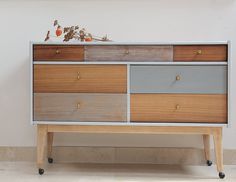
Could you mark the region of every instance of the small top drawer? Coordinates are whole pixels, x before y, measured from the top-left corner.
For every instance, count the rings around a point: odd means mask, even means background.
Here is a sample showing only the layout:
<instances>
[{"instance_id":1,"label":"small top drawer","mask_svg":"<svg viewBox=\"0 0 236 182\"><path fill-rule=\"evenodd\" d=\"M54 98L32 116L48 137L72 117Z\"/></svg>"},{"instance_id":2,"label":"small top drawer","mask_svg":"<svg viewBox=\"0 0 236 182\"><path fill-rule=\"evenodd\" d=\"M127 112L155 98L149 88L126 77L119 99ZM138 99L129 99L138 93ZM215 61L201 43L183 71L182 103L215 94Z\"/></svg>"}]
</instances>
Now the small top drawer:
<instances>
[{"instance_id":1,"label":"small top drawer","mask_svg":"<svg viewBox=\"0 0 236 182\"><path fill-rule=\"evenodd\" d=\"M198 62L204 61L209 62L213 61L214 62L227 61L227 46L225 45L188 45L184 46L180 45L182 46L174 46L174 61L200 61Z\"/></svg>"},{"instance_id":2,"label":"small top drawer","mask_svg":"<svg viewBox=\"0 0 236 182\"><path fill-rule=\"evenodd\" d=\"M131 93L193 93L200 94L204 93L215 94L219 94L226 93L227 89L227 66L184 66L180 65L176 66L141 66L131 66Z\"/></svg>"},{"instance_id":3,"label":"small top drawer","mask_svg":"<svg viewBox=\"0 0 236 182\"><path fill-rule=\"evenodd\" d=\"M96 46L85 46L85 60L88 61L140 61L150 61L157 62L168 61L172 61L173 59L173 47L171 46L148 46L142 46L122 45L111 45L113 46L107 45L98 46L94 45Z\"/></svg>"},{"instance_id":4,"label":"small top drawer","mask_svg":"<svg viewBox=\"0 0 236 182\"><path fill-rule=\"evenodd\" d=\"M83 46L79 46L75 45L76 46L70 45L64 45L66 46L60 45L35 45L33 49L33 57L34 61L83 61L84 59L84 50Z\"/></svg>"}]
</instances>

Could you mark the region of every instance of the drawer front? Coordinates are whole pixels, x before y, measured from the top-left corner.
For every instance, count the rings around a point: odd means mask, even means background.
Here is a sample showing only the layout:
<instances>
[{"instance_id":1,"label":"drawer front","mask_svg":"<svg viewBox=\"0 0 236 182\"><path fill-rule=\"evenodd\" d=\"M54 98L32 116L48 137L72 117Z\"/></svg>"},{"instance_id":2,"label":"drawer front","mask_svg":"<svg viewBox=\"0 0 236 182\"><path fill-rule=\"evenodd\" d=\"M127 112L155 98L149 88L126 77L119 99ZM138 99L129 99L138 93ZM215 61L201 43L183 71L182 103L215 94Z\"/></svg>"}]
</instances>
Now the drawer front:
<instances>
[{"instance_id":1,"label":"drawer front","mask_svg":"<svg viewBox=\"0 0 236 182\"><path fill-rule=\"evenodd\" d=\"M214 94L210 95L202 94L196 95L198 94L131 94L131 121L136 122L178 122L207 123L227 123L227 96L224 94Z\"/></svg>"},{"instance_id":2,"label":"drawer front","mask_svg":"<svg viewBox=\"0 0 236 182\"><path fill-rule=\"evenodd\" d=\"M88 61L155 61L159 62L164 61L172 61L173 59L173 47L171 46L86 46L85 49L85 60Z\"/></svg>"},{"instance_id":3,"label":"drawer front","mask_svg":"<svg viewBox=\"0 0 236 182\"><path fill-rule=\"evenodd\" d=\"M127 93L127 70L126 65L34 65L34 92L37 93L82 93Z\"/></svg>"},{"instance_id":4,"label":"drawer front","mask_svg":"<svg viewBox=\"0 0 236 182\"><path fill-rule=\"evenodd\" d=\"M125 121L127 120L126 115L127 108L126 103L126 94L86 94L80 93L82 94L72 93L34 93L34 121L66 121L97 122L95 121L104 122L110 122Z\"/></svg>"},{"instance_id":5,"label":"drawer front","mask_svg":"<svg viewBox=\"0 0 236 182\"><path fill-rule=\"evenodd\" d=\"M61 45L57 46L51 45L53 46L45 45L35 45L34 48L33 57L34 61L83 61L84 59L84 50L83 46L73 46L69 45L63 46Z\"/></svg>"},{"instance_id":6,"label":"drawer front","mask_svg":"<svg viewBox=\"0 0 236 182\"><path fill-rule=\"evenodd\" d=\"M213 93L211 94L218 93L226 93L227 89L227 66L131 66L131 93Z\"/></svg>"},{"instance_id":7,"label":"drawer front","mask_svg":"<svg viewBox=\"0 0 236 182\"><path fill-rule=\"evenodd\" d=\"M204 61L208 62L213 61L227 61L227 46L225 45L200 45L198 46L174 46L174 61Z\"/></svg>"}]
</instances>

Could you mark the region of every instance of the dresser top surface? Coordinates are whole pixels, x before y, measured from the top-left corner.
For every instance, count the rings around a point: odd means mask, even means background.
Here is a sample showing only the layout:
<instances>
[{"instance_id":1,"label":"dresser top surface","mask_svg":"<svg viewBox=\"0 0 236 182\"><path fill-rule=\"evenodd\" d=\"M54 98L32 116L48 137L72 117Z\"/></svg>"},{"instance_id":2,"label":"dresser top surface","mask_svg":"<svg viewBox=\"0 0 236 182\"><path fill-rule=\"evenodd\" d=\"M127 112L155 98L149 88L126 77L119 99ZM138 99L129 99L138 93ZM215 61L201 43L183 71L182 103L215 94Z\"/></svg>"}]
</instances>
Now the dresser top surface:
<instances>
[{"instance_id":1,"label":"dresser top surface","mask_svg":"<svg viewBox=\"0 0 236 182\"><path fill-rule=\"evenodd\" d=\"M117 41L105 42L81 42L77 41L67 42L62 42L50 41L46 42L40 41L39 42L35 41L31 41L30 44L35 45L216 45L229 44L229 41L225 41L226 40L222 41L175 41L157 42L121 42Z\"/></svg>"}]
</instances>

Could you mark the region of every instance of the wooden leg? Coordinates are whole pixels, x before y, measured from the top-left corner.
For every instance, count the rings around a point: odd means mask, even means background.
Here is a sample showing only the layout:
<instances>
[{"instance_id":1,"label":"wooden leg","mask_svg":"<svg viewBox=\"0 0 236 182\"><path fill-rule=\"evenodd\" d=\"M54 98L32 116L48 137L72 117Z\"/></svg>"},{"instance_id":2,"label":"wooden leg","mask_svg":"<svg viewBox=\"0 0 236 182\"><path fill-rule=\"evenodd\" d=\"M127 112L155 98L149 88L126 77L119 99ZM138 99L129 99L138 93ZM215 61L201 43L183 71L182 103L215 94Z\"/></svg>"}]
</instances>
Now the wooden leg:
<instances>
[{"instance_id":1,"label":"wooden leg","mask_svg":"<svg viewBox=\"0 0 236 182\"><path fill-rule=\"evenodd\" d=\"M45 150L46 146L47 138L47 131L48 133L47 129L48 129L47 125L37 125L37 165L39 169L39 174L43 174L44 173L43 166Z\"/></svg>"},{"instance_id":2,"label":"wooden leg","mask_svg":"<svg viewBox=\"0 0 236 182\"><path fill-rule=\"evenodd\" d=\"M47 153L48 161L49 163L53 163L52 152L53 139L54 133L52 132L48 132L47 137Z\"/></svg>"},{"instance_id":3,"label":"wooden leg","mask_svg":"<svg viewBox=\"0 0 236 182\"><path fill-rule=\"evenodd\" d=\"M204 148L205 158L207 162L207 165L210 166L212 165L212 161L210 159L210 135L206 134L204 134L203 137Z\"/></svg>"},{"instance_id":4,"label":"wooden leg","mask_svg":"<svg viewBox=\"0 0 236 182\"><path fill-rule=\"evenodd\" d=\"M219 173L219 177L224 179L225 175L223 172L223 156L222 139L222 128L220 127L218 128L214 128L213 131L214 144L215 150L215 156L216 160L217 170Z\"/></svg>"}]
</instances>

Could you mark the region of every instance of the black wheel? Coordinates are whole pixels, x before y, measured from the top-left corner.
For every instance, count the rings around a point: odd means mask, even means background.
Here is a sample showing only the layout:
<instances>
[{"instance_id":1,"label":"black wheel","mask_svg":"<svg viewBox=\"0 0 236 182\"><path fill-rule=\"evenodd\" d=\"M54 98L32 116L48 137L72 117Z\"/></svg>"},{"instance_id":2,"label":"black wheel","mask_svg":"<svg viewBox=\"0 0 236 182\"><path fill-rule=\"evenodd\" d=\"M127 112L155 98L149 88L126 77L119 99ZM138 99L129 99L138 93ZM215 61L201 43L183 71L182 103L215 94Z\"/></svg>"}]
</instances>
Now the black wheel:
<instances>
[{"instance_id":1,"label":"black wheel","mask_svg":"<svg viewBox=\"0 0 236 182\"><path fill-rule=\"evenodd\" d=\"M48 158L48 163L53 163L53 158L48 157L50 158Z\"/></svg>"},{"instance_id":2,"label":"black wheel","mask_svg":"<svg viewBox=\"0 0 236 182\"><path fill-rule=\"evenodd\" d=\"M223 172L219 172L219 178L222 179L226 176L225 175Z\"/></svg>"},{"instance_id":3,"label":"black wheel","mask_svg":"<svg viewBox=\"0 0 236 182\"><path fill-rule=\"evenodd\" d=\"M44 169L39 168L38 172L39 172L40 175L44 174Z\"/></svg>"},{"instance_id":4,"label":"black wheel","mask_svg":"<svg viewBox=\"0 0 236 182\"><path fill-rule=\"evenodd\" d=\"M207 161L207 165L210 166L212 165L212 161L208 160Z\"/></svg>"}]
</instances>

